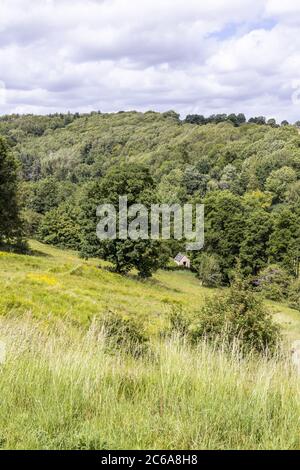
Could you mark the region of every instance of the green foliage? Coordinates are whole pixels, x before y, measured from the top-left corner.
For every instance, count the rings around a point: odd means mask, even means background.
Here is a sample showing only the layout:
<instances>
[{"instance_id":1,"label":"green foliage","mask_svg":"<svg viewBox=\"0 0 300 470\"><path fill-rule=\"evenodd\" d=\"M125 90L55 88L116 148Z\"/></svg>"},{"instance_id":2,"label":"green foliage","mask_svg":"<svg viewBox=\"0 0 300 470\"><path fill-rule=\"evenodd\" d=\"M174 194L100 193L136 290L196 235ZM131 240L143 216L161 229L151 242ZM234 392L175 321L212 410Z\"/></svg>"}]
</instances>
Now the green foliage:
<instances>
[{"instance_id":1,"label":"green foliage","mask_svg":"<svg viewBox=\"0 0 300 470\"><path fill-rule=\"evenodd\" d=\"M176 335L177 337L181 337L189 340L190 331L190 327L191 323L180 307L173 307L168 319L169 320L167 329L163 332L163 336L172 336Z\"/></svg>"},{"instance_id":2,"label":"green foliage","mask_svg":"<svg viewBox=\"0 0 300 470\"><path fill-rule=\"evenodd\" d=\"M148 339L143 331L142 326L138 324L132 319L123 317L111 311L99 319L100 323L99 324L103 333L107 344L110 351L114 352L117 351L121 351L137 357L143 354L147 351Z\"/></svg>"},{"instance_id":3,"label":"green foliage","mask_svg":"<svg viewBox=\"0 0 300 470\"><path fill-rule=\"evenodd\" d=\"M221 175L219 185L220 189L224 189L223 190L227 189L234 193L239 193L240 188L239 179L237 171L237 169L234 165L230 164L229 164L224 167L224 168Z\"/></svg>"},{"instance_id":4,"label":"green foliage","mask_svg":"<svg viewBox=\"0 0 300 470\"><path fill-rule=\"evenodd\" d=\"M18 198L17 162L12 154L6 141L0 137L0 244L4 243L22 245L23 228L20 217L20 204Z\"/></svg>"},{"instance_id":5,"label":"green foliage","mask_svg":"<svg viewBox=\"0 0 300 470\"><path fill-rule=\"evenodd\" d=\"M116 239L98 240L96 232L97 221L96 214L96 209L101 204L111 204L115 207L117 216L117 225L118 227L119 216L118 212L119 206L119 196L127 196L128 206L135 204L142 204L148 209L150 209L151 204L155 202L154 183L149 171L143 166L134 164L111 169L102 180L93 184L88 187L85 197L81 200L82 226L83 239L81 252L83 257L98 256L109 261L114 265L116 272L125 274L135 267L141 277L150 277L154 271L166 263L168 256L168 252L160 241L147 240L141 239L135 240L128 238L124 240L120 237L117 230ZM128 219L127 229L132 221Z\"/></svg>"},{"instance_id":6,"label":"green foliage","mask_svg":"<svg viewBox=\"0 0 300 470\"><path fill-rule=\"evenodd\" d=\"M207 190L207 185L209 178L208 174L202 173L201 170L201 164L194 166L188 166L185 170L183 175L182 182L186 188L187 194L191 195L195 193L199 194L202 198L204 196ZM178 177L173 179L178 182ZM180 201L180 198L176 199Z\"/></svg>"},{"instance_id":7,"label":"green foliage","mask_svg":"<svg viewBox=\"0 0 300 470\"><path fill-rule=\"evenodd\" d=\"M50 210L40 221L37 231L37 238L44 243L56 245L61 247L80 250L81 240L80 236L81 232L81 228L79 220L80 216L80 211L78 207L70 202L67 202L62 204L57 208Z\"/></svg>"},{"instance_id":8,"label":"green foliage","mask_svg":"<svg viewBox=\"0 0 300 470\"><path fill-rule=\"evenodd\" d=\"M288 293L289 286L291 282L291 276L281 267L277 265L270 265L260 271L255 281L255 286L256 284L265 297L271 300L275 300L280 301L285 299Z\"/></svg>"},{"instance_id":9,"label":"green foliage","mask_svg":"<svg viewBox=\"0 0 300 470\"><path fill-rule=\"evenodd\" d=\"M280 128L272 118L267 122L263 116L251 118L247 124L244 114L221 114L209 116L191 115L182 122L176 112L157 113L152 111L144 113L135 112L75 114L57 114L49 116L3 116L0 120L0 134L5 136L12 146L14 157L19 160L23 182L22 193L30 233L35 235L39 223L33 213L44 215L60 206L71 198L75 206L82 197L82 192L93 191L111 172L135 164L142 165L148 170L148 177L135 184L138 194L132 200L138 200L146 189L153 202L177 203L206 202L206 238L205 251L218 257L223 281L228 284L230 273L238 256L241 260L244 274L255 275L270 262L280 264L296 277L299 272L299 213L300 139L297 127L284 124ZM84 203L83 230L79 237L85 239L83 254L109 257L93 238L96 220L92 203ZM114 249L117 269L127 273L133 266L130 258L133 247L122 244ZM110 181L100 198L113 200L122 179L115 184ZM141 274L146 276L151 273L152 267L142 260L138 264L147 266ZM77 246L78 236L74 230L75 240L68 240L68 246ZM53 242L61 244L61 235L51 234ZM141 253L150 247L147 243L136 248ZM153 253L147 260L157 258L157 253ZM153 181L150 189L147 180L149 176ZM159 246L153 245L149 248L155 250ZM129 186L134 182L130 177ZM91 236L86 235L89 228ZM160 245L159 254L163 251Z\"/></svg>"},{"instance_id":10,"label":"green foliage","mask_svg":"<svg viewBox=\"0 0 300 470\"><path fill-rule=\"evenodd\" d=\"M239 256L244 274L247 275L255 274L268 263L268 258L267 251L269 238L272 231L271 218L269 212L260 208L252 208L251 212L247 210L244 219L245 219L244 226L244 237L241 243Z\"/></svg>"},{"instance_id":11,"label":"green foliage","mask_svg":"<svg viewBox=\"0 0 300 470\"><path fill-rule=\"evenodd\" d=\"M288 290L288 300L289 304L291 307L300 311L300 280L298 279L291 284Z\"/></svg>"},{"instance_id":12,"label":"green foliage","mask_svg":"<svg viewBox=\"0 0 300 470\"><path fill-rule=\"evenodd\" d=\"M240 250L240 246L244 237L244 225L243 208L241 200L238 196L234 195L226 189L225 191L216 191L208 194L204 200L205 208L205 251L217 255L220 262L220 266L223 277L225 281L229 278L230 271L234 266Z\"/></svg>"},{"instance_id":13,"label":"green foliage","mask_svg":"<svg viewBox=\"0 0 300 470\"><path fill-rule=\"evenodd\" d=\"M29 201L28 204L29 208L40 214L44 214L53 209L57 207L63 202L74 194L75 189L73 184L69 182L61 182L57 181L54 177L49 177L25 187L29 193L28 196Z\"/></svg>"},{"instance_id":14,"label":"green foliage","mask_svg":"<svg viewBox=\"0 0 300 470\"><path fill-rule=\"evenodd\" d=\"M256 117L250 118L248 122L251 123L255 124L262 125L266 124L266 118L263 116L260 116Z\"/></svg>"},{"instance_id":15,"label":"green foliage","mask_svg":"<svg viewBox=\"0 0 300 470\"><path fill-rule=\"evenodd\" d=\"M280 210L274 212L272 219L272 232L269 239L268 246L268 252L270 263L280 263L284 268L288 270L291 275L297 278L299 274L300 252L300 236L299 213L299 208L295 206L293 207L284 207Z\"/></svg>"},{"instance_id":16,"label":"green foliage","mask_svg":"<svg viewBox=\"0 0 300 470\"><path fill-rule=\"evenodd\" d=\"M280 202L285 199L285 194L290 184L294 183L297 178L296 171L289 167L285 166L277 170L274 170L267 179L265 186L266 190L272 192L275 196L275 200Z\"/></svg>"},{"instance_id":17,"label":"green foliage","mask_svg":"<svg viewBox=\"0 0 300 470\"><path fill-rule=\"evenodd\" d=\"M285 194L285 198L288 203L295 205L297 204L298 206L300 203L300 180L295 181L297 182L293 182L287 186L287 189Z\"/></svg>"},{"instance_id":18,"label":"green foliage","mask_svg":"<svg viewBox=\"0 0 300 470\"><path fill-rule=\"evenodd\" d=\"M262 209L268 209L271 207L272 201L272 197L270 193L265 193L259 190L256 191L246 192L243 197L243 201L246 209L250 212L253 210Z\"/></svg>"},{"instance_id":19,"label":"green foliage","mask_svg":"<svg viewBox=\"0 0 300 470\"><path fill-rule=\"evenodd\" d=\"M202 282L202 285L206 287L216 287L221 286L222 276L218 259L215 255L211 255L206 253L203 253L192 260L192 264L193 270L195 270L198 276Z\"/></svg>"},{"instance_id":20,"label":"green foliage","mask_svg":"<svg viewBox=\"0 0 300 470\"><path fill-rule=\"evenodd\" d=\"M183 203L186 199L187 195L186 191L184 187L184 178L185 176L180 168L175 170L171 170L169 174L163 176L157 188L157 196L159 201L166 204Z\"/></svg>"},{"instance_id":21,"label":"green foliage","mask_svg":"<svg viewBox=\"0 0 300 470\"><path fill-rule=\"evenodd\" d=\"M33 237L37 236L38 231L42 220L43 220L43 215L36 212L31 209L24 209L22 213L22 217L24 221L24 228L26 233L29 237Z\"/></svg>"},{"instance_id":22,"label":"green foliage","mask_svg":"<svg viewBox=\"0 0 300 470\"><path fill-rule=\"evenodd\" d=\"M176 449L251 449L299 449L299 403L300 399L299 378L288 365L287 358L245 357L242 361L235 350L223 352L204 342L199 343L197 348L191 348L181 340L168 339L151 343L151 354L136 358L124 354L110 355L104 341L88 332L78 332L65 321L61 321L58 329L45 328L44 324L27 320L1 319L1 338L10 348L8 362L1 368L0 379L1 399L0 403L1 443L2 450L64 450L147 449L165 449L172 452Z\"/></svg>"},{"instance_id":23,"label":"green foliage","mask_svg":"<svg viewBox=\"0 0 300 470\"><path fill-rule=\"evenodd\" d=\"M278 343L279 337L279 328L273 321L270 314L264 305L262 299L250 290L246 281L245 282L238 271L234 280L228 291L224 294L210 299L200 313L199 320L192 332L194 342L204 337L210 340L218 339L224 344L230 344L238 342L241 349L245 351L270 352L274 351Z\"/></svg>"},{"instance_id":24,"label":"green foliage","mask_svg":"<svg viewBox=\"0 0 300 470\"><path fill-rule=\"evenodd\" d=\"M230 122L235 126L237 127L245 123L246 121L245 115L242 112L237 115L233 113L227 116L227 114L222 114L212 115L208 117L204 117L203 115L196 115L198 114L191 115L187 115L185 122L190 124L205 125L210 123L214 123L216 124L224 122Z\"/></svg>"}]
</instances>

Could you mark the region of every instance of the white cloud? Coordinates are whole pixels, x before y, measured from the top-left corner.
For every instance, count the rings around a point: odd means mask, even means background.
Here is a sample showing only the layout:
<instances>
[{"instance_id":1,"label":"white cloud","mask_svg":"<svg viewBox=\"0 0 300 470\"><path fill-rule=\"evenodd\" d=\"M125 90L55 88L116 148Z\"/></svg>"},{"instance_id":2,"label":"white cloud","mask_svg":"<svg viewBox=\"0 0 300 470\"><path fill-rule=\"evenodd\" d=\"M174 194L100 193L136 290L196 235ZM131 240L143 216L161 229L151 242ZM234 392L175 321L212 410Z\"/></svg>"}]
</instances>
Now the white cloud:
<instances>
[{"instance_id":1,"label":"white cloud","mask_svg":"<svg viewBox=\"0 0 300 470\"><path fill-rule=\"evenodd\" d=\"M291 96L299 79L300 51L297 25L299 8L295 1L259 0L212 0L205 2L192 0L0 0L0 80L6 84L6 100L0 104L0 112L47 112L72 110L85 111L96 109L115 111L120 109L159 110L174 108L183 113L244 112L248 114L274 115L279 118L299 119L300 107L292 103Z\"/></svg>"},{"instance_id":2,"label":"white cloud","mask_svg":"<svg viewBox=\"0 0 300 470\"><path fill-rule=\"evenodd\" d=\"M293 23L300 23L300 19L299 15L300 11L300 3L296 0L268 0L266 3L266 14L270 16L274 16L283 21L287 21Z\"/></svg>"}]
</instances>

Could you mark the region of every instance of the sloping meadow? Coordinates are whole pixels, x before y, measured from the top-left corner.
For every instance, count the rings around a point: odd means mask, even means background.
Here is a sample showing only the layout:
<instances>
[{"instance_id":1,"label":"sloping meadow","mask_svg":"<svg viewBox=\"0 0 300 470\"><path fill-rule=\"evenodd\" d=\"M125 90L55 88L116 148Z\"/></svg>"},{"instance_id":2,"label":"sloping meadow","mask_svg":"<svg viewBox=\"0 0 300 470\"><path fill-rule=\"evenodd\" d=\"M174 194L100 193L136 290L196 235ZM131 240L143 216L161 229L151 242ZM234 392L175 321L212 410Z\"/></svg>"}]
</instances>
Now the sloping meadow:
<instances>
[{"instance_id":1,"label":"sloping meadow","mask_svg":"<svg viewBox=\"0 0 300 470\"><path fill-rule=\"evenodd\" d=\"M191 349L184 341L175 337L151 343L149 351L137 359L121 351L113 353L106 348L105 331L92 327L85 333L75 330L65 321L55 328L47 328L29 317L22 319L0 319L1 339L6 345L6 360L0 367L0 381L1 397L0 408L1 430L0 441L2 449L175 449L299 449L300 383L287 358L276 356L272 359L253 357L242 358L234 348L229 352L203 342Z\"/></svg>"}]
</instances>

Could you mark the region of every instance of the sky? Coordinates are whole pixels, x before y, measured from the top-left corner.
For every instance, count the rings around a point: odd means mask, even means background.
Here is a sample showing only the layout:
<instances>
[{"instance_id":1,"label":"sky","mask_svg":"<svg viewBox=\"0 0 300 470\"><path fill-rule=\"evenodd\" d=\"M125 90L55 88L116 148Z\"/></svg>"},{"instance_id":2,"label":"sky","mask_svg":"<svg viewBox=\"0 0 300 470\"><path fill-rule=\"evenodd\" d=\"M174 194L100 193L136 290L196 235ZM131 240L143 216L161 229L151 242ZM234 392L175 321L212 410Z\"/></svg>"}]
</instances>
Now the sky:
<instances>
[{"instance_id":1,"label":"sky","mask_svg":"<svg viewBox=\"0 0 300 470\"><path fill-rule=\"evenodd\" d=\"M207 115L218 113L244 112L248 117L262 115L292 122L300 119L300 0L80 0L0 0L0 114L19 113L88 112L94 110L113 113L120 110L157 111L175 110L183 116L195 113Z\"/></svg>"}]
</instances>

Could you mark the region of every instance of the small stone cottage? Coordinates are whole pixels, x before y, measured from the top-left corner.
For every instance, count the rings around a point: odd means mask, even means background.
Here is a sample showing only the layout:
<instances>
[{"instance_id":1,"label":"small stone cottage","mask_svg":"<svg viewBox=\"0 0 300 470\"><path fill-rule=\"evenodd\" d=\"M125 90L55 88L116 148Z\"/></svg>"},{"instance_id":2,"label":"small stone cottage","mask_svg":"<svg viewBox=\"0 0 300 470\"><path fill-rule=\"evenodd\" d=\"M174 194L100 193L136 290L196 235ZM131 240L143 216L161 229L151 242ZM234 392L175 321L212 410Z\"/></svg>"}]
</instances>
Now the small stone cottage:
<instances>
[{"instance_id":1,"label":"small stone cottage","mask_svg":"<svg viewBox=\"0 0 300 470\"><path fill-rule=\"evenodd\" d=\"M174 259L175 263L179 266L182 266L187 268L190 269L190 260L186 255L179 253L178 253L176 257Z\"/></svg>"}]
</instances>

